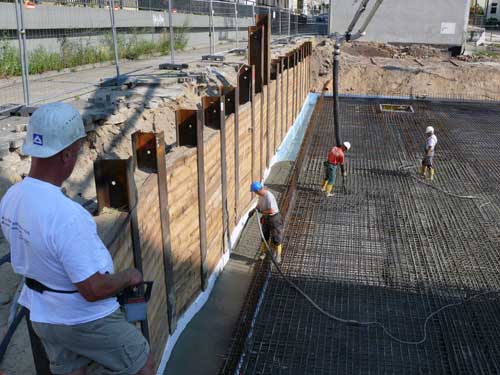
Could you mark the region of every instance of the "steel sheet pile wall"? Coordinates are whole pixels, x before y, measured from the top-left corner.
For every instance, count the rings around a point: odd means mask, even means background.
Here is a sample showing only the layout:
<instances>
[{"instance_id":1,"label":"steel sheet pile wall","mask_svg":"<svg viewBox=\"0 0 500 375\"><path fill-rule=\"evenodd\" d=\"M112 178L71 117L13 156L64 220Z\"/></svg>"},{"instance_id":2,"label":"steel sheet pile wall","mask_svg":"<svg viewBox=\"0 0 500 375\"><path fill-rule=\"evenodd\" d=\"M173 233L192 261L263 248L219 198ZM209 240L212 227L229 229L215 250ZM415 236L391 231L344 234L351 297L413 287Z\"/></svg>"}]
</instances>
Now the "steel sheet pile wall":
<instances>
[{"instance_id":1,"label":"steel sheet pile wall","mask_svg":"<svg viewBox=\"0 0 500 375\"><path fill-rule=\"evenodd\" d=\"M252 204L252 194L248 191L251 180L261 180L278 146L286 134L279 122L280 114L289 113L290 126L298 109L292 111L291 104L294 99L296 108L305 97L309 82L301 82L306 76L298 77L289 85L289 97L282 100L276 86L277 79L265 81L259 93L255 94L255 66L243 65L238 67L238 88L224 87L220 96L202 98L199 110L178 110L176 118L178 149L165 156L163 134L134 133L134 161L116 160L129 168L123 170L123 175L111 176L101 173L101 191L100 206L124 209L129 214L116 221L124 224L113 240L108 241L118 269L135 266L143 270L145 280L154 280L153 296L148 308L148 321L142 325L143 333L148 331L156 363L160 362L169 334L175 333L178 319L189 309L193 302L208 286L208 278L220 268L224 252L229 251L228 238ZM308 57L312 52L312 42L306 42L296 48ZM140 169L141 184L135 192L133 167ZM309 58L302 61L303 71L309 70ZM270 71L270 65L267 70L260 66L260 72ZM116 161L102 161L105 165ZM283 83L283 71L279 76ZM116 191L120 199L113 197ZM269 56L261 61L270 61Z\"/></svg>"},{"instance_id":2,"label":"steel sheet pile wall","mask_svg":"<svg viewBox=\"0 0 500 375\"><path fill-rule=\"evenodd\" d=\"M498 272L500 237L498 222L500 199L497 189L500 183L500 109L491 105L475 103L349 99L341 99L341 126L343 139L352 142L353 146L346 159L348 175L345 191L339 176L335 198L328 198L319 190L324 174L323 163L329 150L335 143L330 99L326 99L323 107L318 106L310 125L311 133L305 139L302 151L303 163L297 174L297 185L286 226L283 269L284 274L307 293L327 312L345 319L379 323L398 339L413 342L428 338L417 345L392 339L377 325L341 324L318 312L312 305L289 286L275 269L270 269L267 280L256 299L260 303L252 325L251 335L247 335L239 353L231 353L225 373L265 374L498 374L500 370L500 277ZM425 127L434 125L439 140L435 161L437 174L431 188L416 178L425 139ZM381 103L413 105L414 113L380 112Z\"/></svg>"}]
</instances>

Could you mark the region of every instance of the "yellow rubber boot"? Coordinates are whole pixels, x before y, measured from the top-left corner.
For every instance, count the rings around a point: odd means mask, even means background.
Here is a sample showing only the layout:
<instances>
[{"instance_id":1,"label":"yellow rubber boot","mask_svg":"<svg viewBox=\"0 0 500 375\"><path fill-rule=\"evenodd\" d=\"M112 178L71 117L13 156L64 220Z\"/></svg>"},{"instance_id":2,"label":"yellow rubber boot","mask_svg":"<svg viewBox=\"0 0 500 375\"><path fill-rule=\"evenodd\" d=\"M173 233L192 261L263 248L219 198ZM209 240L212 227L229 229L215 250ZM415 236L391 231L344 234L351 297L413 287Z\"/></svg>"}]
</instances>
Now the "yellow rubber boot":
<instances>
[{"instance_id":1,"label":"yellow rubber boot","mask_svg":"<svg viewBox=\"0 0 500 375\"><path fill-rule=\"evenodd\" d=\"M277 244L279 245L275 245L275 259L278 264L281 264L282 260L281 253L282 255L282 244Z\"/></svg>"},{"instance_id":2,"label":"yellow rubber boot","mask_svg":"<svg viewBox=\"0 0 500 375\"><path fill-rule=\"evenodd\" d=\"M327 183L326 192L327 197L332 197L334 194L333 189L334 191L334 185L328 184Z\"/></svg>"},{"instance_id":3,"label":"yellow rubber boot","mask_svg":"<svg viewBox=\"0 0 500 375\"><path fill-rule=\"evenodd\" d=\"M419 170L419 173L417 173L421 176L425 176L426 171L426 167L425 166L421 166Z\"/></svg>"},{"instance_id":4,"label":"yellow rubber boot","mask_svg":"<svg viewBox=\"0 0 500 375\"><path fill-rule=\"evenodd\" d=\"M328 184L328 180L324 180L323 183L322 187L322 191L325 192Z\"/></svg>"},{"instance_id":5,"label":"yellow rubber boot","mask_svg":"<svg viewBox=\"0 0 500 375\"><path fill-rule=\"evenodd\" d=\"M429 170L428 179L431 181L433 181L435 174L435 170L436 169L432 168L427 169Z\"/></svg>"},{"instance_id":6,"label":"yellow rubber boot","mask_svg":"<svg viewBox=\"0 0 500 375\"><path fill-rule=\"evenodd\" d=\"M261 255L259 257L260 260L264 260L266 256L266 254L267 248L265 243L263 242L261 246Z\"/></svg>"}]
</instances>

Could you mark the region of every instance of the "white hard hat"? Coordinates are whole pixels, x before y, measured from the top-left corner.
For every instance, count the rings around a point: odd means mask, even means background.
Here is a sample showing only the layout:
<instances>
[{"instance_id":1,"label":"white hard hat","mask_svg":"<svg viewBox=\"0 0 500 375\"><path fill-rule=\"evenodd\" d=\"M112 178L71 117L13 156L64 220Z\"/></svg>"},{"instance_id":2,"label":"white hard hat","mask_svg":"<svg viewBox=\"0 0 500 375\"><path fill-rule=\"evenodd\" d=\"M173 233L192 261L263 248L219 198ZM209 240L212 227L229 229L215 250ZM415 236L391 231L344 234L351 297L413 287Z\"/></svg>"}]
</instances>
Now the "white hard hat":
<instances>
[{"instance_id":1,"label":"white hard hat","mask_svg":"<svg viewBox=\"0 0 500 375\"><path fill-rule=\"evenodd\" d=\"M86 136L83 121L79 112L72 106L66 103L51 103L42 106L35 111L29 121L27 134L22 147L22 153L33 157L42 158L48 158L63 150L78 140Z\"/></svg>"},{"instance_id":2,"label":"white hard hat","mask_svg":"<svg viewBox=\"0 0 500 375\"><path fill-rule=\"evenodd\" d=\"M346 142L343 143L343 146L347 149L345 150L349 150L351 147L351 143L346 141Z\"/></svg>"},{"instance_id":3,"label":"white hard hat","mask_svg":"<svg viewBox=\"0 0 500 375\"><path fill-rule=\"evenodd\" d=\"M426 129L426 134L432 133L433 135L434 131L434 128L432 126L428 126Z\"/></svg>"}]
</instances>

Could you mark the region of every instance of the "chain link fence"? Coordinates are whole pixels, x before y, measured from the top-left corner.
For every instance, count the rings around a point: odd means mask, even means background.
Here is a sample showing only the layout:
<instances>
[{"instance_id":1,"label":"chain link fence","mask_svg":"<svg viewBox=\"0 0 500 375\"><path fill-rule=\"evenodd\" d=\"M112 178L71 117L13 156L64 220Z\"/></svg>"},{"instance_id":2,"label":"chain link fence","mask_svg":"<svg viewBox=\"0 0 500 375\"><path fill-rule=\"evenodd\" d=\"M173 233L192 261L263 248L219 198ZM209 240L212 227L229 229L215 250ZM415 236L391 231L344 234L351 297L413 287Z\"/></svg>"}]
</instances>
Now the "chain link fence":
<instances>
[{"instance_id":1,"label":"chain link fence","mask_svg":"<svg viewBox=\"0 0 500 375\"><path fill-rule=\"evenodd\" d=\"M25 106L36 105L43 102L63 99L95 90L101 79L121 76L152 66L159 62L177 62L175 58L184 50L197 49L200 54L221 54L234 49L247 48L247 27L255 24L255 14L268 14L272 19L272 38L282 38L302 34L327 34L327 21L318 22L315 17L300 16L287 9L276 7L258 6L248 1L188 0L0 0L0 114Z\"/></svg>"}]
</instances>

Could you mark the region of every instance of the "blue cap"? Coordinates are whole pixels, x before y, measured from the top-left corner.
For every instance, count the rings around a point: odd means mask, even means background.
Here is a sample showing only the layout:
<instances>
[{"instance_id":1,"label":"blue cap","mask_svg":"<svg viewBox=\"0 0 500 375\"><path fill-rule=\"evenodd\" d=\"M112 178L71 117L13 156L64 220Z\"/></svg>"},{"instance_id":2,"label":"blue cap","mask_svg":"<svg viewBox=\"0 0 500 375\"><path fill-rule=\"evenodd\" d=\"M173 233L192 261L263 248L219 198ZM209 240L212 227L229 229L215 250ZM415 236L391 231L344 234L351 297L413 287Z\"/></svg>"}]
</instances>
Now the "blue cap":
<instances>
[{"instance_id":1,"label":"blue cap","mask_svg":"<svg viewBox=\"0 0 500 375\"><path fill-rule=\"evenodd\" d=\"M256 181L253 181L251 185L250 191L254 193L262 189L263 187L263 186L260 182Z\"/></svg>"}]
</instances>

